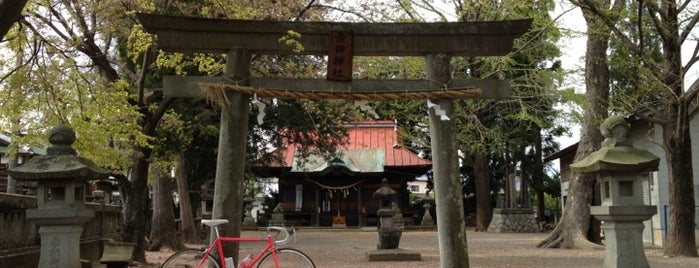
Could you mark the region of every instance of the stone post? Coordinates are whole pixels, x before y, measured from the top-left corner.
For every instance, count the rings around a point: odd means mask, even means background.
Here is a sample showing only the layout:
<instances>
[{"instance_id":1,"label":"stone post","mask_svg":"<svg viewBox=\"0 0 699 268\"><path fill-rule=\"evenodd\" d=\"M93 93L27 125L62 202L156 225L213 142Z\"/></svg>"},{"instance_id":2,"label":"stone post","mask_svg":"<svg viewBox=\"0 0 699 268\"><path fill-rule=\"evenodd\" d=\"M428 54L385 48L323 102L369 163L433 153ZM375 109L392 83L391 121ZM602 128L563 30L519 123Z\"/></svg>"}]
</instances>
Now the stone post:
<instances>
[{"instance_id":1,"label":"stone post","mask_svg":"<svg viewBox=\"0 0 699 268\"><path fill-rule=\"evenodd\" d=\"M514 174L509 174L507 178L507 194L509 203L508 204L507 208L513 208L517 207L517 203L516 184L516 175Z\"/></svg>"},{"instance_id":2,"label":"stone post","mask_svg":"<svg viewBox=\"0 0 699 268\"><path fill-rule=\"evenodd\" d=\"M219 103L221 107L221 113L215 182L212 213L212 219L228 219L230 223L221 229L221 235L238 237L242 230L240 222L243 216L243 192L249 109L249 97L240 93L226 90L222 90L222 98ZM249 85L251 52L243 49L232 49L227 53L225 76L240 85ZM226 256L231 256L234 260L238 259L239 243L227 243L223 246ZM210 241L213 241L213 235L210 235Z\"/></svg>"},{"instance_id":3,"label":"stone post","mask_svg":"<svg viewBox=\"0 0 699 268\"><path fill-rule=\"evenodd\" d=\"M425 211L424 216L423 214L421 226L424 228L430 228L434 227L434 223L431 214L430 210L432 206L431 207L430 201L431 203L431 197L430 199L429 196L424 199L424 203L423 207Z\"/></svg>"},{"instance_id":4,"label":"stone post","mask_svg":"<svg viewBox=\"0 0 699 268\"><path fill-rule=\"evenodd\" d=\"M248 198L246 198L246 203L247 203L244 207L245 211L244 212L245 215L243 221L243 226L246 227L254 227L255 225L255 221L253 217L252 216L252 208L253 206L251 201L247 201Z\"/></svg>"},{"instance_id":5,"label":"stone post","mask_svg":"<svg viewBox=\"0 0 699 268\"><path fill-rule=\"evenodd\" d=\"M65 125L58 125L49 132L48 139L51 144L47 149L47 155L34 157L23 165L7 170L11 176L20 181L26 180L36 182L38 186L37 201L38 209L27 209L25 217L40 226L39 231L41 240L39 268L59 267L72 268L80 268L80 237L83 230L82 225L95 216L95 212L84 205L84 201L86 189L85 184L87 180L106 179L109 173L93 164L90 160L77 156L75 151L71 146L76 139L75 132Z\"/></svg>"},{"instance_id":6,"label":"stone post","mask_svg":"<svg viewBox=\"0 0 699 268\"><path fill-rule=\"evenodd\" d=\"M600 149L592 153L587 157L569 166L574 172L596 174L599 182L602 200L601 206L591 206L590 211L591 215L602 221L602 228L605 233L606 243L605 256L603 267L634 268L650 267L645 256L642 239L643 221L651 218L656 212L656 206L644 205L643 200L642 180L650 172L657 170L659 158L647 151L633 148L626 138L630 127L623 117L613 116L605 120L600 127L602 134L605 138Z\"/></svg>"},{"instance_id":7,"label":"stone post","mask_svg":"<svg viewBox=\"0 0 699 268\"><path fill-rule=\"evenodd\" d=\"M457 146L453 120L445 120L433 109L429 109L430 132L432 139L431 147L433 154L434 186L435 195L437 223L440 253L440 267L458 267L465 268L469 267L463 199L460 178ZM431 88L444 88L452 78L451 74L450 57L445 54L429 54L425 57L427 74ZM435 104L439 105L447 117L452 117L454 109L454 99L439 99L431 101Z\"/></svg>"}]
</instances>

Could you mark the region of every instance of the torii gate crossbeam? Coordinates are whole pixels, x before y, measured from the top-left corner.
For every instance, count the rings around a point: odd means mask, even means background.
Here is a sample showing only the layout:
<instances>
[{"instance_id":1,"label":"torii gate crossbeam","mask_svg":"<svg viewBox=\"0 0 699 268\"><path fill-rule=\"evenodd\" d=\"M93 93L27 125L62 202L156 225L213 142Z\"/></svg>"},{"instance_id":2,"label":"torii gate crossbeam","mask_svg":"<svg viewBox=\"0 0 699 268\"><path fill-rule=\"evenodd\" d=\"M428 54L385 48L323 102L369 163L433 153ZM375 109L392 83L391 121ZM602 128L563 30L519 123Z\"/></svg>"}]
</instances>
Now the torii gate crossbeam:
<instances>
[{"instance_id":1,"label":"torii gate crossbeam","mask_svg":"<svg viewBox=\"0 0 699 268\"><path fill-rule=\"evenodd\" d=\"M503 21L422 23L364 23L264 21L209 19L143 14L138 14L138 19L148 31L157 35L159 49L172 52L225 53L234 48L248 50L254 54L277 54L282 55L295 54L328 55L328 33L333 31L344 32L351 32L353 36L353 56L422 56L433 53L445 53L452 56L495 56L504 55L510 52L514 39L528 30L532 19ZM278 40L292 30L301 35L299 42L303 44L304 50L296 53L288 46Z\"/></svg>"}]
</instances>

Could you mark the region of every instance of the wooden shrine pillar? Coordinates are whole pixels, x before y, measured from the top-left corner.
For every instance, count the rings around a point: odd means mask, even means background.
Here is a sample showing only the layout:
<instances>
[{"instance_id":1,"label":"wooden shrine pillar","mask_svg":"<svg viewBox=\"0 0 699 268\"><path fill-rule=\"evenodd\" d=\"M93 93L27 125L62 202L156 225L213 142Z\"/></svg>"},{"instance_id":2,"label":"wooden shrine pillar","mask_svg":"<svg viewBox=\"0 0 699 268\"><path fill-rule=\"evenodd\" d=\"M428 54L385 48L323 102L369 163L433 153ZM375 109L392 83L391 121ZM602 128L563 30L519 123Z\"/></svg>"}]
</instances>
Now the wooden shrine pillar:
<instances>
[{"instance_id":1,"label":"wooden shrine pillar","mask_svg":"<svg viewBox=\"0 0 699 268\"><path fill-rule=\"evenodd\" d=\"M362 190L361 192L362 187L359 184L357 187L357 208L358 222L358 226L362 227L366 225L364 221L364 213L363 206L364 208L362 197Z\"/></svg>"},{"instance_id":2,"label":"wooden shrine pillar","mask_svg":"<svg viewBox=\"0 0 699 268\"><path fill-rule=\"evenodd\" d=\"M437 223L439 234L440 268L457 267L462 268L469 267L465 223L462 188L460 181L458 154L454 124L454 120L443 120L432 107L429 111L432 156L433 164ZM426 67L427 75L431 89L444 88L451 79L450 57L445 54L427 54L426 59ZM443 98L431 101L445 111L447 117L452 118L454 110L454 99Z\"/></svg>"},{"instance_id":3,"label":"wooden shrine pillar","mask_svg":"<svg viewBox=\"0 0 699 268\"><path fill-rule=\"evenodd\" d=\"M314 213L314 219L312 220L313 224L313 226L317 227L320 226L320 214L321 208L320 191L320 187L316 185L314 188L315 190L315 203L316 207Z\"/></svg>"},{"instance_id":4,"label":"wooden shrine pillar","mask_svg":"<svg viewBox=\"0 0 699 268\"><path fill-rule=\"evenodd\" d=\"M212 219L228 219L229 223L221 228L221 235L228 236L240 236L241 230L241 221L243 214L243 209L241 205L243 201L243 186L245 165L249 110L249 96L229 90L213 89L218 90L221 113L216 172L215 179L215 189L212 214ZM240 85L245 85L249 83L251 54L246 50L234 49L228 52L225 75ZM237 261L238 243L226 243L226 256L231 256Z\"/></svg>"}]
</instances>

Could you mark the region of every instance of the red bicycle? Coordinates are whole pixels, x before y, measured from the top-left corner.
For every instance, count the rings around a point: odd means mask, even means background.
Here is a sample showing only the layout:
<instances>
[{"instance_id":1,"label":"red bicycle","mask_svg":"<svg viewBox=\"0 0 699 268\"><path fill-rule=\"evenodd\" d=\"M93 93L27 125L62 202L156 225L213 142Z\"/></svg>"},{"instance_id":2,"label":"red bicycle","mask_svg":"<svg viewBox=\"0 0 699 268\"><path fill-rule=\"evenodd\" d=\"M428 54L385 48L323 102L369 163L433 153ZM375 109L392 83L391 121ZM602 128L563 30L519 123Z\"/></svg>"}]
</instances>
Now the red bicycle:
<instances>
[{"instance_id":1,"label":"red bicycle","mask_svg":"<svg viewBox=\"0 0 699 268\"><path fill-rule=\"evenodd\" d=\"M236 268L232 258L224 256L222 246L223 243L237 242L266 242L265 247L255 255L249 254L239 262L237 268L270 268L290 267L299 268L316 268L315 264L309 256L299 250L291 248L278 248L278 246L286 245L295 234L295 230L282 227L266 227L267 233L265 237L220 237L218 227L219 225L228 223L228 220L222 219L216 220L202 220L202 224L209 226L213 229L216 239L206 248L200 249L187 249L178 252L169 257L161 267L166 268L195 268L209 268L213 267L220 268ZM284 236L279 240L274 240L273 232Z\"/></svg>"}]
</instances>

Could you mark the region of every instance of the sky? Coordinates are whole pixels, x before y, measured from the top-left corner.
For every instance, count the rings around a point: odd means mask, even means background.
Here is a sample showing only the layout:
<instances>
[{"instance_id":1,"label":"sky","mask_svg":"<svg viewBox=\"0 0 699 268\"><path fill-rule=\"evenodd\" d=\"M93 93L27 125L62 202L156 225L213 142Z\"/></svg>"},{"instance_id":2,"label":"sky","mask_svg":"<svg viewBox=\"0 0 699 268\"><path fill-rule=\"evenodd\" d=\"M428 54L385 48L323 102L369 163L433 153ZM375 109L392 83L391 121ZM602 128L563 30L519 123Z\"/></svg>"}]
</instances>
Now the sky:
<instances>
[{"instance_id":1,"label":"sky","mask_svg":"<svg viewBox=\"0 0 699 268\"><path fill-rule=\"evenodd\" d=\"M584 55L586 48L586 38L583 33L586 31L586 24L582 16L582 11L578 8L573 8L565 1L558 1L565 3L559 4L551 15L554 18L560 17L558 26L575 32L574 37L562 39L559 44L562 54L561 58L562 66L565 70L582 70L584 66ZM556 139L559 143L561 149L565 148L579 141L580 125L575 123L571 126L570 136L563 136ZM576 92L581 93L585 92L584 78L581 73L567 75L564 82L565 87L574 87Z\"/></svg>"}]
</instances>

